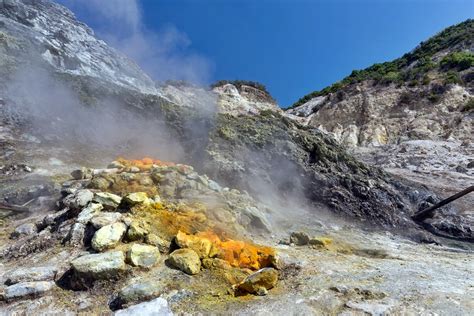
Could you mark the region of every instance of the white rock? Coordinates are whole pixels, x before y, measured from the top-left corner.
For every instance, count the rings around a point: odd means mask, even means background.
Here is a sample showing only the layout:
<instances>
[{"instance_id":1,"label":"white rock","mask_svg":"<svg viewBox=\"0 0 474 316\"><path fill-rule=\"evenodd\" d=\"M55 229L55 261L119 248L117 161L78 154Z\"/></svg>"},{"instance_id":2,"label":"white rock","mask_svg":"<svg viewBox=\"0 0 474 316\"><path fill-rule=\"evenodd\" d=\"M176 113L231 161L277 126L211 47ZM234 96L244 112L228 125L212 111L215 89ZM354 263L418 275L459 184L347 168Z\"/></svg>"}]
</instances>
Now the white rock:
<instances>
[{"instance_id":1,"label":"white rock","mask_svg":"<svg viewBox=\"0 0 474 316\"><path fill-rule=\"evenodd\" d=\"M144 302L130 307L126 309L120 310L115 313L116 316L129 316L127 315L133 316L137 315L144 316L172 316L173 314L168 305L168 303L165 299L161 298L157 298L148 302Z\"/></svg>"},{"instance_id":2,"label":"white rock","mask_svg":"<svg viewBox=\"0 0 474 316\"><path fill-rule=\"evenodd\" d=\"M109 225L107 225L99 229L94 235L92 239L92 248L98 251L101 251L112 248L119 243L123 236L127 228L124 223L119 222Z\"/></svg>"}]
</instances>

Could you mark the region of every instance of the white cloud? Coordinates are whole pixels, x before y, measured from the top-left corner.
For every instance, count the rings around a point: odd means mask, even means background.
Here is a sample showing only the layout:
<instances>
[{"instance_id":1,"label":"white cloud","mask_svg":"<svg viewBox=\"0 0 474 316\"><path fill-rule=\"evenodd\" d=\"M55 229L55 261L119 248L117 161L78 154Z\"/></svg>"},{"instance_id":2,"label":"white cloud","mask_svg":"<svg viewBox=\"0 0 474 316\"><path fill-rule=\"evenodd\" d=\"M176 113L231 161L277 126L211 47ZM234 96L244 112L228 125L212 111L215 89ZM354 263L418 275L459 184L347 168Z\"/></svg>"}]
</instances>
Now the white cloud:
<instances>
[{"instance_id":1,"label":"white cloud","mask_svg":"<svg viewBox=\"0 0 474 316\"><path fill-rule=\"evenodd\" d=\"M159 30L150 29L144 23L139 0L63 0L65 4L74 10L84 10L90 15L92 20L98 25L94 30L98 36L120 51L127 55L141 66L143 70L156 80L174 79L191 81L197 83L205 83L209 80L213 67L212 62L203 56L189 51L191 41L188 36L171 25L163 27Z\"/></svg>"}]
</instances>

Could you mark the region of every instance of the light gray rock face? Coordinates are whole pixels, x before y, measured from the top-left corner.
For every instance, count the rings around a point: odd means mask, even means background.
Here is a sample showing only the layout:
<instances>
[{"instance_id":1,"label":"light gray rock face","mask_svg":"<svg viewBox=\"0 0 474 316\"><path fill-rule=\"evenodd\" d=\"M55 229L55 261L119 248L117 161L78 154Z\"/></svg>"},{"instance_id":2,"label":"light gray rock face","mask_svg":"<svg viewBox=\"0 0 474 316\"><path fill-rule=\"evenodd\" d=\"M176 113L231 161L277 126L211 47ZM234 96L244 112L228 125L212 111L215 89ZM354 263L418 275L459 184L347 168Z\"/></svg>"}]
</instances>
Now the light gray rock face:
<instances>
[{"instance_id":1,"label":"light gray rock face","mask_svg":"<svg viewBox=\"0 0 474 316\"><path fill-rule=\"evenodd\" d=\"M94 192L93 194L90 190L84 189L80 189L75 192L75 193L68 196L64 199L63 200L64 205L65 205L71 209L78 210L80 210L86 207L92 200L94 196Z\"/></svg>"},{"instance_id":2,"label":"light gray rock face","mask_svg":"<svg viewBox=\"0 0 474 316\"><path fill-rule=\"evenodd\" d=\"M76 222L80 223L85 225L86 224L103 209L102 205L98 203L90 203L89 205L80 212L76 220Z\"/></svg>"},{"instance_id":3,"label":"light gray rock face","mask_svg":"<svg viewBox=\"0 0 474 316\"><path fill-rule=\"evenodd\" d=\"M43 281L49 281L54 279L58 270L55 266L46 266L44 267L34 267L22 268L12 271L8 273L7 284L14 284L22 282Z\"/></svg>"},{"instance_id":4,"label":"light gray rock face","mask_svg":"<svg viewBox=\"0 0 474 316\"><path fill-rule=\"evenodd\" d=\"M126 225L120 222L109 225L107 225L99 229L94 235L92 239L92 248L98 251L103 251L111 248L118 244L122 238L125 233L126 229Z\"/></svg>"},{"instance_id":5,"label":"light gray rock face","mask_svg":"<svg viewBox=\"0 0 474 316\"><path fill-rule=\"evenodd\" d=\"M457 85L447 87L446 91L438 95L439 100L433 103L425 96L433 93L434 86L406 87L408 86L397 87L393 85L383 86L372 86L370 82L362 82L352 87L343 89L344 97L339 97L334 93L327 96L314 98L300 106L285 112L287 116L300 122L327 132L340 142L350 146L379 146L387 144L396 144L400 141L409 139L442 140L455 139L459 141L472 140L474 136L474 120L468 111L462 111L465 104L473 96L470 88Z\"/></svg>"},{"instance_id":6,"label":"light gray rock face","mask_svg":"<svg viewBox=\"0 0 474 316\"><path fill-rule=\"evenodd\" d=\"M99 229L107 225L110 225L120 221L122 218L122 214L117 212L103 212L93 217L90 221L90 223L95 227L93 228Z\"/></svg>"},{"instance_id":7,"label":"light gray rock face","mask_svg":"<svg viewBox=\"0 0 474 316\"><path fill-rule=\"evenodd\" d=\"M54 287L55 283L50 281L39 281L37 282L24 282L15 284L8 287L5 290L4 296L7 301L10 300L17 299L25 297L34 296L34 297L39 296L49 291Z\"/></svg>"},{"instance_id":8,"label":"light gray rock face","mask_svg":"<svg viewBox=\"0 0 474 316\"><path fill-rule=\"evenodd\" d=\"M243 85L238 89L235 85L229 83L221 86L216 87L212 90L218 95L217 102L219 112L223 113L227 113L235 115L244 114L257 114L262 111L269 110L277 112L281 112L281 110L274 100L269 95L262 91L251 86Z\"/></svg>"},{"instance_id":9,"label":"light gray rock face","mask_svg":"<svg viewBox=\"0 0 474 316\"><path fill-rule=\"evenodd\" d=\"M130 307L126 309L117 311L115 314L117 316L133 316L137 315L144 316L172 316L173 314L168 305L168 302L162 298L158 298L148 302L144 302Z\"/></svg>"},{"instance_id":10,"label":"light gray rock face","mask_svg":"<svg viewBox=\"0 0 474 316\"><path fill-rule=\"evenodd\" d=\"M125 257L122 251L112 251L106 253L85 255L77 258L72 261L71 264L72 269L80 276L84 276L93 279L107 279L115 276L126 269L125 261Z\"/></svg>"},{"instance_id":11,"label":"light gray rock face","mask_svg":"<svg viewBox=\"0 0 474 316\"><path fill-rule=\"evenodd\" d=\"M0 2L0 21L2 25L1 29L3 33L12 38L16 45L10 45L10 52L13 59L20 55L27 55L38 50L43 62L52 67L58 72L96 78L146 93L152 93L156 91L154 83L135 63L109 46L103 41L96 38L92 30L84 24L76 20L72 12L62 6L47 0L31 1L10 0Z\"/></svg>"}]
</instances>

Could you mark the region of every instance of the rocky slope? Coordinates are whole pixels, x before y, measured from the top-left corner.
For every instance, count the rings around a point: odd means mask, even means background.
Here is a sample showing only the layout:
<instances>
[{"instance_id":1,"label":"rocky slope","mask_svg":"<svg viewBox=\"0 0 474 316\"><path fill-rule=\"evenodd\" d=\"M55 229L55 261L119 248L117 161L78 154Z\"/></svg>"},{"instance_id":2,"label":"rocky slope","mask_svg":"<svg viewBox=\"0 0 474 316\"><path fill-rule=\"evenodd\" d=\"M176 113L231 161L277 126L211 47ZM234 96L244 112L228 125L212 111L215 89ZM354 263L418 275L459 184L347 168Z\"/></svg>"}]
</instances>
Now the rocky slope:
<instances>
[{"instance_id":1,"label":"rocky slope","mask_svg":"<svg viewBox=\"0 0 474 316\"><path fill-rule=\"evenodd\" d=\"M303 313L340 313L365 310L464 312L470 308L462 293L469 295L465 282L458 289L454 284L472 270L471 266L460 267L469 254L470 244L455 239L472 239L472 227L450 207L421 227L409 218L414 212L439 198L423 185L397 178L357 160L332 138L311 126L306 126L284 115L264 88L240 82L228 82L215 86L212 91L183 83L155 84L133 63L98 39L66 9L48 1L8 1L0 2L1 55L4 75L0 85L0 220L1 313L110 313L118 308L122 314L159 308L164 313L249 313L248 309L278 311L280 302L299 303ZM450 257L420 276L431 280L438 274L448 275L454 265L456 273L443 279L446 289L432 287L428 292L434 301L445 293L453 297L437 304L417 300L429 287L429 283L416 283L427 260L438 260L432 251ZM390 285L405 263L414 274L404 274L403 282L415 284L410 294ZM138 159L147 154L178 163L167 163L149 158L133 161L122 159L103 169L104 165L120 156ZM455 246L457 250L411 243L405 239ZM288 236L293 231L303 230L315 239L300 233ZM313 262L320 262L322 269L315 270ZM415 256L420 250L426 255L422 259ZM346 271L354 271L358 276L351 278ZM64 27L66 35L54 35ZM54 59L47 52L52 44ZM307 277L316 281L305 285Z\"/></svg>"},{"instance_id":2,"label":"rocky slope","mask_svg":"<svg viewBox=\"0 0 474 316\"><path fill-rule=\"evenodd\" d=\"M364 70L356 71L336 84L308 95L301 99L291 108L286 111L287 115L295 116L305 123L317 127L330 133L338 140L345 144L356 146L395 144L408 139L424 139L439 140L456 139L462 142L472 140L474 127L472 118L474 55L474 20L467 20L461 24L451 27L422 43L413 51L394 61L374 65Z\"/></svg>"},{"instance_id":3,"label":"rocky slope","mask_svg":"<svg viewBox=\"0 0 474 316\"><path fill-rule=\"evenodd\" d=\"M307 126L312 126L328 133L340 143L348 147L353 154L369 163L383 168L391 173L426 185L446 197L474 184L473 158L474 154L474 114L473 110L474 96L473 76L474 72L474 20L468 20L462 23L448 28L424 42L412 51L393 61L374 65L361 71L353 71L351 75L323 90L314 92L302 98L291 108L285 111L285 115ZM472 197L468 196L457 202L465 217L472 222Z\"/></svg>"}]
</instances>

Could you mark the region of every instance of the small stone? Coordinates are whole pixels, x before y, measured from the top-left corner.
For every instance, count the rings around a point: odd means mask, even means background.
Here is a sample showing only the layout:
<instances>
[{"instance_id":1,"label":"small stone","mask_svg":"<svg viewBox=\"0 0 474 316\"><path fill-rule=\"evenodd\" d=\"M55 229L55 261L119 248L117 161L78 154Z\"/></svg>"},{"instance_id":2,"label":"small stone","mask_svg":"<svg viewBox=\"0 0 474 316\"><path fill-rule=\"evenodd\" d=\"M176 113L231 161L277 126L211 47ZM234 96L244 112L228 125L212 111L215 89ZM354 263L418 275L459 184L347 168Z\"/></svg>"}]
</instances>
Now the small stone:
<instances>
[{"instance_id":1,"label":"small stone","mask_svg":"<svg viewBox=\"0 0 474 316\"><path fill-rule=\"evenodd\" d=\"M171 265L176 268L188 274L192 275L196 274L200 272L201 262L199 257L196 252L191 249L179 249L172 252L168 260Z\"/></svg>"},{"instance_id":2,"label":"small stone","mask_svg":"<svg viewBox=\"0 0 474 316\"><path fill-rule=\"evenodd\" d=\"M71 266L74 272L80 277L84 277L94 279L108 279L114 277L118 274L126 269L124 253L120 251L113 251L109 252L96 254L90 254L79 257L71 261Z\"/></svg>"},{"instance_id":3,"label":"small stone","mask_svg":"<svg viewBox=\"0 0 474 316\"><path fill-rule=\"evenodd\" d=\"M86 224L103 209L102 205L98 203L90 203L89 205L80 212L76 220L76 222L80 223L85 225Z\"/></svg>"},{"instance_id":4,"label":"small stone","mask_svg":"<svg viewBox=\"0 0 474 316\"><path fill-rule=\"evenodd\" d=\"M134 266L146 267L150 267L154 265L157 261L160 255L158 248L150 245L134 244L127 253L127 259L130 264Z\"/></svg>"},{"instance_id":5,"label":"small stone","mask_svg":"<svg viewBox=\"0 0 474 316\"><path fill-rule=\"evenodd\" d=\"M37 233L37 228L35 224L33 223L27 223L20 225L14 229L11 235L14 239L15 238L22 236L27 236L32 235Z\"/></svg>"},{"instance_id":6,"label":"small stone","mask_svg":"<svg viewBox=\"0 0 474 316\"><path fill-rule=\"evenodd\" d=\"M148 300L153 299L161 295L163 291L163 286L158 282L148 281L143 282L134 282L120 290L118 296L118 300L120 305L132 303L141 302Z\"/></svg>"},{"instance_id":7,"label":"small stone","mask_svg":"<svg viewBox=\"0 0 474 316\"><path fill-rule=\"evenodd\" d=\"M118 244L122 238L126 230L126 225L120 222L105 226L96 231L92 239L92 243L91 244L93 249L97 251L103 251L112 248Z\"/></svg>"},{"instance_id":8,"label":"small stone","mask_svg":"<svg viewBox=\"0 0 474 316\"><path fill-rule=\"evenodd\" d=\"M130 223L127 233L127 239L130 241L139 241L143 240L148 233L149 231L148 232L149 226L144 223L134 220Z\"/></svg>"},{"instance_id":9,"label":"small stone","mask_svg":"<svg viewBox=\"0 0 474 316\"><path fill-rule=\"evenodd\" d=\"M134 193L130 193L126 195L123 199L124 203L125 203L129 206L134 206L140 204L146 204L144 205L150 204L148 197L148 195L144 192L136 192Z\"/></svg>"},{"instance_id":10,"label":"small stone","mask_svg":"<svg viewBox=\"0 0 474 316\"><path fill-rule=\"evenodd\" d=\"M237 290L241 291L245 293L249 293L259 295L266 295L266 291L276 286L278 279L278 273L276 269L272 268L263 268L245 278L241 283L237 285Z\"/></svg>"},{"instance_id":11,"label":"small stone","mask_svg":"<svg viewBox=\"0 0 474 316\"><path fill-rule=\"evenodd\" d=\"M110 209L114 210L118 207L121 202L122 198L119 196L111 193L105 192L98 192L94 194L93 199L94 202L102 204L105 209Z\"/></svg>"},{"instance_id":12,"label":"small stone","mask_svg":"<svg viewBox=\"0 0 474 316\"><path fill-rule=\"evenodd\" d=\"M94 177L91 181L88 187L99 190L104 191L108 190L112 183L108 180L102 177L98 176L99 177Z\"/></svg>"},{"instance_id":13,"label":"small stone","mask_svg":"<svg viewBox=\"0 0 474 316\"><path fill-rule=\"evenodd\" d=\"M111 168L124 169L125 167L124 165L117 161L112 161L107 167L107 168Z\"/></svg>"},{"instance_id":14,"label":"small stone","mask_svg":"<svg viewBox=\"0 0 474 316\"><path fill-rule=\"evenodd\" d=\"M170 242L169 242L154 234L148 234L145 238L145 243L152 245L158 248L161 253L163 253L167 252L170 247Z\"/></svg>"},{"instance_id":15,"label":"small stone","mask_svg":"<svg viewBox=\"0 0 474 316\"><path fill-rule=\"evenodd\" d=\"M306 233L302 232L293 232L290 237L290 243L297 245L297 246L301 246L309 244L310 237Z\"/></svg>"},{"instance_id":16,"label":"small stone","mask_svg":"<svg viewBox=\"0 0 474 316\"><path fill-rule=\"evenodd\" d=\"M95 229L99 229L107 225L110 225L119 222L122 218L122 214L117 212L102 212L95 216L90 220L90 222L93 226Z\"/></svg>"},{"instance_id":17,"label":"small stone","mask_svg":"<svg viewBox=\"0 0 474 316\"><path fill-rule=\"evenodd\" d=\"M51 281L39 281L35 282L24 282L15 284L10 286L5 289L4 297L7 301L20 298L27 297L37 297L49 291L54 287L55 283Z\"/></svg>"},{"instance_id":18,"label":"small stone","mask_svg":"<svg viewBox=\"0 0 474 316\"><path fill-rule=\"evenodd\" d=\"M116 316L133 316L137 315L144 316L172 316L173 314L168 305L168 301L160 297L148 302L144 302L127 308L127 309L120 310L115 313Z\"/></svg>"},{"instance_id":19,"label":"small stone","mask_svg":"<svg viewBox=\"0 0 474 316\"><path fill-rule=\"evenodd\" d=\"M74 180L79 180L88 179L92 178L92 172L90 169L83 167L81 169L75 170L71 173L71 177L72 176Z\"/></svg>"},{"instance_id":20,"label":"small stone","mask_svg":"<svg viewBox=\"0 0 474 316\"><path fill-rule=\"evenodd\" d=\"M54 279L58 270L55 266L48 266L44 267L38 267L20 268L16 270L8 272L8 278L6 283L10 285L22 282L43 281L50 281Z\"/></svg>"}]
</instances>

